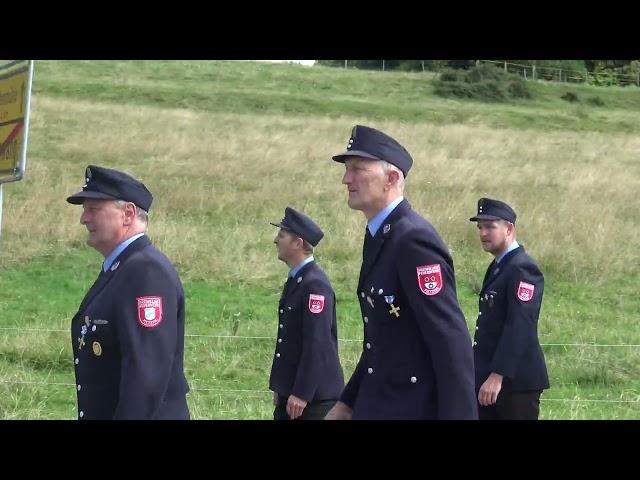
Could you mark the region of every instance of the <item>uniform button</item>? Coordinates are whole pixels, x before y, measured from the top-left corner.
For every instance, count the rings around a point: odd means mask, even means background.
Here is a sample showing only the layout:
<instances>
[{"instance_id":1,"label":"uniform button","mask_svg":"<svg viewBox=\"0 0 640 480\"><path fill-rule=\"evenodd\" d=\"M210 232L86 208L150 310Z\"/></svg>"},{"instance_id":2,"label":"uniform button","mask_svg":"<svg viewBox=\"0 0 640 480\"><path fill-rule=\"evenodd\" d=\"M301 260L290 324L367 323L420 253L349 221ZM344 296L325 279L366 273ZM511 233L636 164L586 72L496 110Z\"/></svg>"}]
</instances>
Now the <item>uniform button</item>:
<instances>
[{"instance_id":1,"label":"uniform button","mask_svg":"<svg viewBox=\"0 0 640 480\"><path fill-rule=\"evenodd\" d=\"M84 412L82 411L79 412L79 416L81 419L84 415Z\"/></svg>"},{"instance_id":2,"label":"uniform button","mask_svg":"<svg viewBox=\"0 0 640 480\"><path fill-rule=\"evenodd\" d=\"M280 358L278 357L280 357L280 353L276 353L276 357Z\"/></svg>"},{"instance_id":3,"label":"uniform button","mask_svg":"<svg viewBox=\"0 0 640 480\"><path fill-rule=\"evenodd\" d=\"M414 376L413 375L410 379L411 383L415 383L417 382L417 378Z\"/></svg>"},{"instance_id":4,"label":"uniform button","mask_svg":"<svg viewBox=\"0 0 640 480\"><path fill-rule=\"evenodd\" d=\"M369 349L371 348L371 344L370 343L366 343L366 348Z\"/></svg>"},{"instance_id":5,"label":"uniform button","mask_svg":"<svg viewBox=\"0 0 640 480\"><path fill-rule=\"evenodd\" d=\"M79 361L79 358L76 358L75 360L75 364L78 365Z\"/></svg>"},{"instance_id":6,"label":"uniform button","mask_svg":"<svg viewBox=\"0 0 640 480\"><path fill-rule=\"evenodd\" d=\"M475 330L479 330L479 326L477 326L476 325Z\"/></svg>"},{"instance_id":7,"label":"uniform button","mask_svg":"<svg viewBox=\"0 0 640 480\"><path fill-rule=\"evenodd\" d=\"M77 390L80 391L81 389L81 385L77 385Z\"/></svg>"},{"instance_id":8,"label":"uniform button","mask_svg":"<svg viewBox=\"0 0 640 480\"><path fill-rule=\"evenodd\" d=\"M363 292L361 292L361 297L364 298L365 297L365 293Z\"/></svg>"},{"instance_id":9,"label":"uniform button","mask_svg":"<svg viewBox=\"0 0 640 480\"><path fill-rule=\"evenodd\" d=\"M282 328L283 328L283 324L279 324L279 327Z\"/></svg>"},{"instance_id":10,"label":"uniform button","mask_svg":"<svg viewBox=\"0 0 640 480\"><path fill-rule=\"evenodd\" d=\"M480 298L480 302L482 302L483 301L483 297L481 296Z\"/></svg>"},{"instance_id":11,"label":"uniform button","mask_svg":"<svg viewBox=\"0 0 640 480\"><path fill-rule=\"evenodd\" d=\"M290 305L288 308L289 312L291 309Z\"/></svg>"},{"instance_id":12,"label":"uniform button","mask_svg":"<svg viewBox=\"0 0 640 480\"><path fill-rule=\"evenodd\" d=\"M367 371L368 371L369 374L372 374L373 372L373 368L369 367Z\"/></svg>"},{"instance_id":13,"label":"uniform button","mask_svg":"<svg viewBox=\"0 0 640 480\"><path fill-rule=\"evenodd\" d=\"M283 313L283 309L280 309L279 312L281 315Z\"/></svg>"},{"instance_id":14,"label":"uniform button","mask_svg":"<svg viewBox=\"0 0 640 480\"><path fill-rule=\"evenodd\" d=\"M278 343L281 343L282 341L282 340L280 337L278 340Z\"/></svg>"},{"instance_id":15,"label":"uniform button","mask_svg":"<svg viewBox=\"0 0 640 480\"><path fill-rule=\"evenodd\" d=\"M474 340L473 345L476 346L477 344L476 340L475 342Z\"/></svg>"},{"instance_id":16,"label":"uniform button","mask_svg":"<svg viewBox=\"0 0 640 480\"><path fill-rule=\"evenodd\" d=\"M364 322L367 323L368 323L368 317L365 316L364 318Z\"/></svg>"},{"instance_id":17,"label":"uniform button","mask_svg":"<svg viewBox=\"0 0 640 480\"><path fill-rule=\"evenodd\" d=\"M478 314L478 316L481 316L482 314L481 310Z\"/></svg>"},{"instance_id":18,"label":"uniform button","mask_svg":"<svg viewBox=\"0 0 640 480\"><path fill-rule=\"evenodd\" d=\"M94 331L95 332L97 327L95 326L97 325L93 325L92 327L92 331Z\"/></svg>"}]
</instances>

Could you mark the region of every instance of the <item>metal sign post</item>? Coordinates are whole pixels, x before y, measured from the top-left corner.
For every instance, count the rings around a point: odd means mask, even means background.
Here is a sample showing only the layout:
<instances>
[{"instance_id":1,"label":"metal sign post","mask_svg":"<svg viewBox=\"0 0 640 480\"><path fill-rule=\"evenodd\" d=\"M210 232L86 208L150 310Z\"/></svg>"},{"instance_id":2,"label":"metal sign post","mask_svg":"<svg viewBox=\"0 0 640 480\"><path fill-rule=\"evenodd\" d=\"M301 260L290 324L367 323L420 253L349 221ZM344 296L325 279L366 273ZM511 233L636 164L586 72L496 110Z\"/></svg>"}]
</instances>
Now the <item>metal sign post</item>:
<instances>
[{"instance_id":1,"label":"metal sign post","mask_svg":"<svg viewBox=\"0 0 640 480\"><path fill-rule=\"evenodd\" d=\"M0 60L0 236L2 225L2 209L3 201L2 184L21 180L24 176L26 169L26 155L28 139L31 97L31 90L33 75L33 60Z\"/></svg>"}]
</instances>

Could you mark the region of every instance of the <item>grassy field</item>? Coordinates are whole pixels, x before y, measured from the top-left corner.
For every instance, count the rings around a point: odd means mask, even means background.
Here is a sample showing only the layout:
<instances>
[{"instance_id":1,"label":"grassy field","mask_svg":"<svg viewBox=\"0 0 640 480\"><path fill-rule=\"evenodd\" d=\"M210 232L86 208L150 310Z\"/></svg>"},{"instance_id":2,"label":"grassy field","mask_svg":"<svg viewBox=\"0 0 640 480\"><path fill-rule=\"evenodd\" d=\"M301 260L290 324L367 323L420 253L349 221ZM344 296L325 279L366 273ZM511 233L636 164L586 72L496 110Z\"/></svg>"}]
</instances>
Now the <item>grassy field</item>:
<instances>
[{"instance_id":1,"label":"grassy field","mask_svg":"<svg viewBox=\"0 0 640 480\"><path fill-rule=\"evenodd\" d=\"M383 129L402 141L415 158L405 194L415 208L433 222L453 252L459 297L471 331L475 324L477 291L491 257L480 249L475 226L468 221L480 196L505 199L518 211L518 239L539 262L547 280L539 328L553 387L543 395L541 419L640 419L640 347L591 345L640 345L638 294L640 230L640 162L640 89L531 83L534 99L508 104L454 101L434 97L430 74L361 71L248 62L40 62L36 62L27 176L23 182L6 185L0 253L0 418L74 418L77 412L68 326L102 259L85 244L85 229L79 225L80 209L63 200L81 187L87 163L122 169L144 180L155 196L149 230L152 240L176 263L187 293L187 329L185 366L192 391L188 399L195 419L269 419L272 409L267 385L276 332L276 306L287 268L277 260L272 240L277 230L267 222L281 219L286 205L303 210L317 220L326 233L315 256L332 281L337 294L341 360L347 377L358 359L363 329L355 296L364 217L347 207L342 167L329 158L343 149L356 122ZM598 96L605 106L574 105L559 99L569 89L583 98Z\"/></svg>"}]
</instances>

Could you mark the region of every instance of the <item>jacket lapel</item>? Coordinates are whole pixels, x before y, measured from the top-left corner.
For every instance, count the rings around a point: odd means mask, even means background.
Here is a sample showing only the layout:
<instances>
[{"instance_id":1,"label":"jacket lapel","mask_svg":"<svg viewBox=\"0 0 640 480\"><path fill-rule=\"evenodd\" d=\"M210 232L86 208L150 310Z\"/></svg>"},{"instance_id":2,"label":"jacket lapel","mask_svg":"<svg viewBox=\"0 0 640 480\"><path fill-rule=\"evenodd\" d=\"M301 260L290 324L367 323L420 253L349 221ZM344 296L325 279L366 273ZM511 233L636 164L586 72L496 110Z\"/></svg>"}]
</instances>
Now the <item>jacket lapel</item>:
<instances>
[{"instance_id":1,"label":"jacket lapel","mask_svg":"<svg viewBox=\"0 0 640 480\"><path fill-rule=\"evenodd\" d=\"M501 260L499 264L495 265L495 259L490 265L486 273L484 278L482 291L486 290L502 273L506 268L511 259L512 259L521 253L525 251L521 244L519 247L515 249L510 252Z\"/></svg>"},{"instance_id":2,"label":"jacket lapel","mask_svg":"<svg viewBox=\"0 0 640 480\"><path fill-rule=\"evenodd\" d=\"M394 224L398 221L410 211L411 207L406 198L393 210L380 227L375 236L364 243L363 248L363 259L359 279L359 285L361 285L375 263L383 249L385 242L393 235L394 229Z\"/></svg>"},{"instance_id":3,"label":"jacket lapel","mask_svg":"<svg viewBox=\"0 0 640 480\"><path fill-rule=\"evenodd\" d=\"M292 278L288 288L283 295L283 300L288 297L293 295L298 288L301 282L298 281L298 279L303 278L315 265L315 261L312 261L307 264L303 266L301 270Z\"/></svg>"},{"instance_id":4,"label":"jacket lapel","mask_svg":"<svg viewBox=\"0 0 640 480\"><path fill-rule=\"evenodd\" d=\"M111 268L106 272L100 274L85 296L78 310L78 313L82 312L91 301L100 293L113 277L115 269L112 267L118 262L120 264L125 262L127 258L137 251L147 246L151 243L148 237L145 235L136 240L127 247L114 261Z\"/></svg>"}]
</instances>

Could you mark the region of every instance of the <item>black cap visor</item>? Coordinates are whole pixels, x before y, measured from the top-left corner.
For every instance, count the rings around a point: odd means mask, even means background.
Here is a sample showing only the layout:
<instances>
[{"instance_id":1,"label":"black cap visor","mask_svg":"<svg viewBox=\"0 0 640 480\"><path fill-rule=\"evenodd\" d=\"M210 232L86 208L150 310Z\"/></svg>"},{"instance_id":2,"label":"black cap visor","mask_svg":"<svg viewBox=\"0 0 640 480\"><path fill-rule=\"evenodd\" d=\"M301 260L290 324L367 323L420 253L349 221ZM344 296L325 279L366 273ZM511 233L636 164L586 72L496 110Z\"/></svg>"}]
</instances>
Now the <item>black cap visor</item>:
<instances>
[{"instance_id":1,"label":"black cap visor","mask_svg":"<svg viewBox=\"0 0 640 480\"><path fill-rule=\"evenodd\" d=\"M364 151L356 150L350 150L352 151L347 151L332 157L334 161L342 163L349 157L361 157L368 158L374 160L384 160Z\"/></svg>"},{"instance_id":2,"label":"black cap visor","mask_svg":"<svg viewBox=\"0 0 640 480\"><path fill-rule=\"evenodd\" d=\"M72 204L79 205L83 204L84 200L88 198L91 199L116 200L119 198L100 192L92 191L86 190L88 191L81 191L67 198L67 202Z\"/></svg>"},{"instance_id":3,"label":"black cap visor","mask_svg":"<svg viewBox=\"0 0 640 480\"><path fill-rule=\"evenodd\" d=\"M469 221L488 220L494 220L492 221L499 220L504 220L510 222L510 221L500 217L492 215L484 214L479 214L469 219Z\"/></svg>"}]
</instances>

